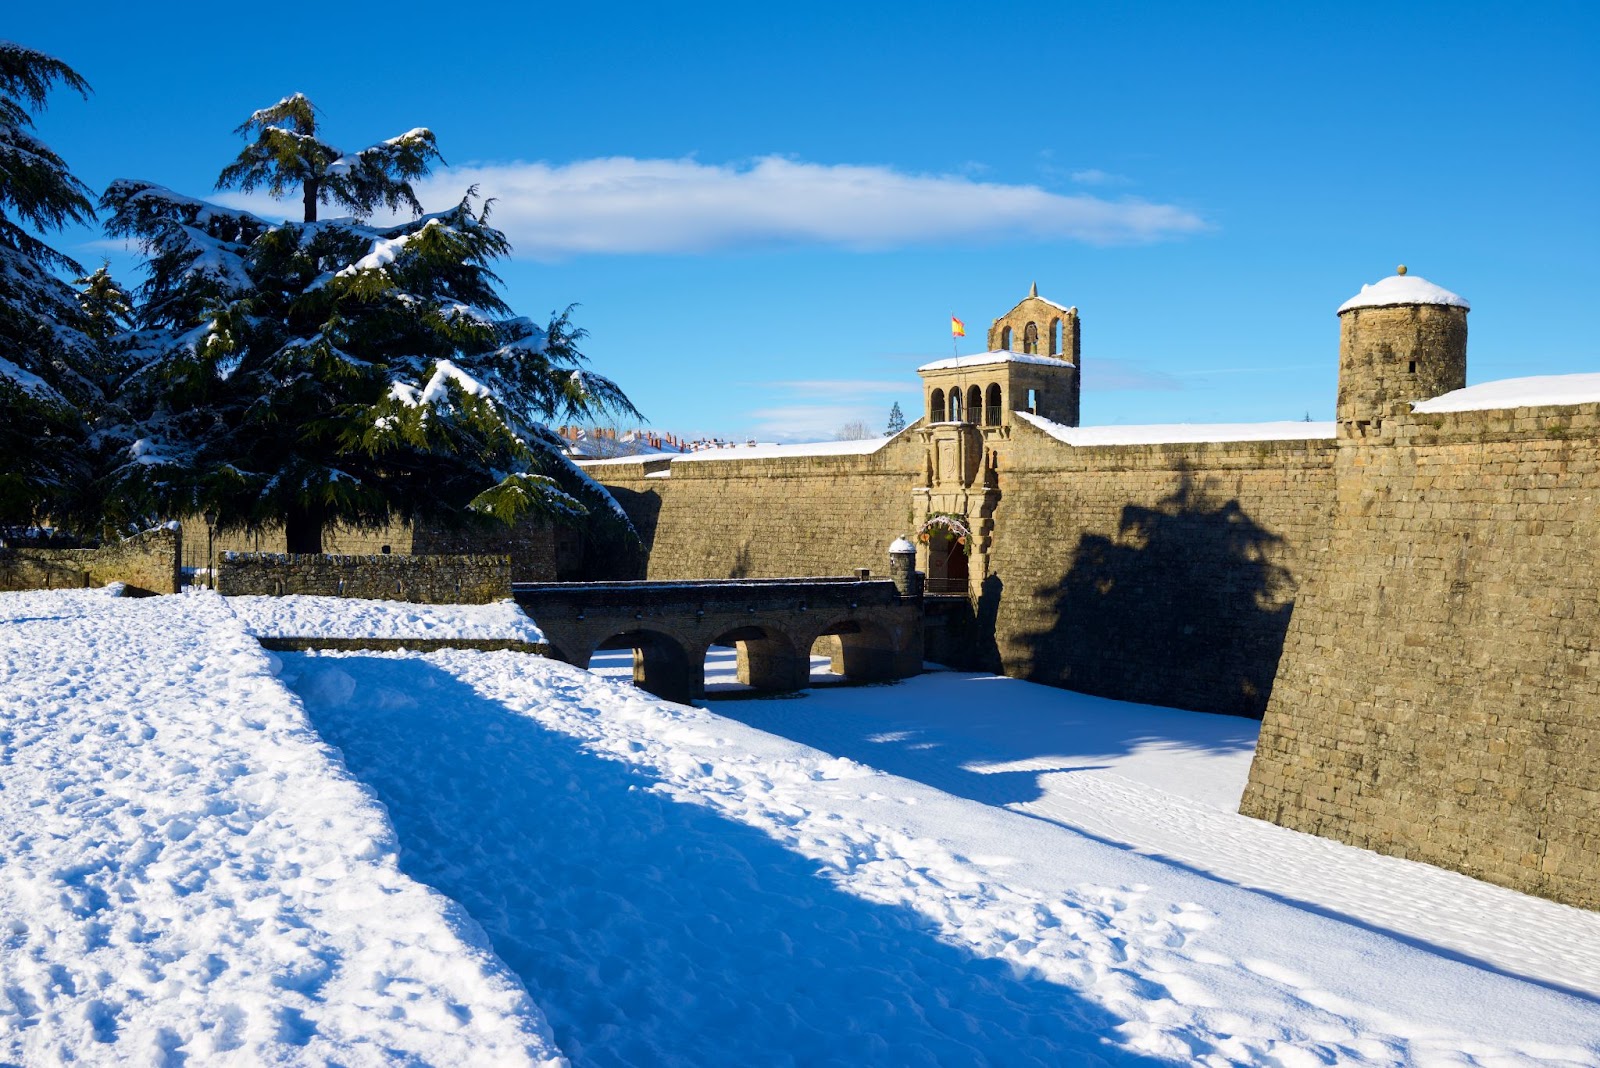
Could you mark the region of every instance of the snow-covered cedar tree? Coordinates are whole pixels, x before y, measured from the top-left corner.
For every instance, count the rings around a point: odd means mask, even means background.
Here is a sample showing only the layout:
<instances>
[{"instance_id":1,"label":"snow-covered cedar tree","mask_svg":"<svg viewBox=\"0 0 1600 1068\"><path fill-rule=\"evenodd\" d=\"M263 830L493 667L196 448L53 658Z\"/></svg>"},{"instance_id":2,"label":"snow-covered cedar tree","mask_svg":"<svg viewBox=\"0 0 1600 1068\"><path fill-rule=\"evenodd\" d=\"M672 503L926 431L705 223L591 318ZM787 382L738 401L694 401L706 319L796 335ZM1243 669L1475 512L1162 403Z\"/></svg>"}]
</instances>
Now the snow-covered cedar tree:
<instances>
[{"instance_id":1,"label":"snow-covered cedar tree","mask_svg":"<svg viewBox=\"0 0 1600 1068\"><path fill-rule=\"evenodd\" d=\"M591 533L632 539L626 518L607 493L573 465L544 421L638 414L615 383L586 369L567 312L543 326L510 314L489 264L510 250L472 189L452 208L388 226L368 221L379 209L421 209L410 184L437 156L432 133L420 129L349 155L318 139L311 103L298 94L255 114L239 130L255 137L218 183L301 195L306 221L277 224L140 181L116 180L102 199L111 234L137 239L148 257L148 278L139 289L134 368L125 390L140 412L139 432L116 482L119 495L152 517L210 512L221 530L284 525L290 552L319 552L325 524L376 525L395 519L456 527L535 514L568 521L588 514ZM355 216L316 220L317 204L331 203Z\"/></svg>"},{"instance_id":2,"label":"snow-covered cedar tree","mask_svg":"<svg viewBox=\"0 0 1600 1068\"><path fill-rule=\"evenodd\" d=\"M889 416L885 436L893 436L904 430L906 421L902 410L897 401L893 403Z\"/></svg>"},{"instance_id":3,"label":"snow-covered cedar tree","mask_svg":"<svg viewBox=\"0 0 1600 1068\"><path fill-rule=\"evenodd\" d=\"M81 273L81 267L37 236L94 218L88 188L72 175L65 162L33 134L32 111L44 108L49 91L58 83L86 97L89 85L62 61L10 42L0 41L0 528L50 519L68 523L92 513L93 470L89 458L90 422L105 395L96 379L96 347L86 335L76 293L57 272Z\"/></svg>"}]
</instances>

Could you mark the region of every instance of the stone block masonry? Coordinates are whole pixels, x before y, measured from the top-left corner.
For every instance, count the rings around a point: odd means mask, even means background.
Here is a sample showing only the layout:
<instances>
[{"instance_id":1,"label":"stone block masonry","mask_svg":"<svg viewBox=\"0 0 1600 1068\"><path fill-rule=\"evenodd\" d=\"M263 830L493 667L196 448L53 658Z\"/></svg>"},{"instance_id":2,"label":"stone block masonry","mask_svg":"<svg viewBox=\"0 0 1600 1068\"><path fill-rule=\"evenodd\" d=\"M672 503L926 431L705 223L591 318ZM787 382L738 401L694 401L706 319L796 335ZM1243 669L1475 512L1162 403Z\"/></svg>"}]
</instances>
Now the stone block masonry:
<instances>
[{"instance_id":1,"label":"stone block masonry","mask_svg":"<svg viewBox=\"0 0 1600 1068\"><path fill-rule=\"evenodd\" d=\"M325 553L350 556L391 555L506 554L511 560L513 581L551 581L567 577L582 553L575 530L537 519L525 519L508 529L494 524L464 531L448 531L396 521L386 526L367 529L331 525L323 532ZM282 527L267 527L253 531L209 532L203 517L191 515L183 519L183 567L200 571L228 552L283 554L287 545Z\"/></svg>"},{"instance_id":2,"label":"stone block masonry","mask_svg":"<svg viewBox=\"0 0 1600 1068\"><path fill-rule=\"evenodd\" d=\"M863 566L881 572L889 543L911 532L911 505L908 488L922 464L922 449L907 435L868 455L774 457L770 458L698 460L671 464L669 479L665 461L590 466L588 473L605 484L629 514L649 550L648 579L706 579L846 575Z\"/></svg>"},{"instance_id":3,"label":"stone block masonry","mask_svg":"<svg viewBox=\"0 0 1600 1068\"><path fill-rule=\"evenodd\" d=\"M1028 426L1016 427L999 470L1000 502L995 511L995 551L975 612L980 643L987 633L993 645L969 665L1116 699L1259 717L1265 709L1297 591L1326 558L1335 446L1332 440L1112 446L1070 449Z\"/></svg>"},{"instance_id":4,"label":"stone block masonry","mask_svg":"<svg viewBox=\"0 0 1600 1068\"><path fill-rule=\"evenodd\" d=\"M379 599L434 604L486 604L511 597L511 557L503 555L404 556L398 555L351 556L225 553L217 563L217 590L224 595L276 595L301 594Z\"/></svg>"},{"instance_id":5,"label":"stone block masonry","mask_svg":"<svg viewBox=\"0 0 1600 1068\"><path fill-rule=\"evenodd\" d=\"M181 531L174 525L158 527L93 549L43 549L24 546L0 548L0 590L21 590L98 587L120 582L133 594L177 593L180 589Z\"/></svg>"},{"instance_id":6,"label":"stone block masonry","mask_svg":"<svg viewBox=\"0 0 1600 1068\"><path fill-rule=\"evenodd\" d=\"M1244 813L1585 907L1600 908L1600 405L1389 417L1380 438L1344 445L1336 463L1329 567L1312 570L1295 606L1242 807Z\"/></svg>"}]
</instances>

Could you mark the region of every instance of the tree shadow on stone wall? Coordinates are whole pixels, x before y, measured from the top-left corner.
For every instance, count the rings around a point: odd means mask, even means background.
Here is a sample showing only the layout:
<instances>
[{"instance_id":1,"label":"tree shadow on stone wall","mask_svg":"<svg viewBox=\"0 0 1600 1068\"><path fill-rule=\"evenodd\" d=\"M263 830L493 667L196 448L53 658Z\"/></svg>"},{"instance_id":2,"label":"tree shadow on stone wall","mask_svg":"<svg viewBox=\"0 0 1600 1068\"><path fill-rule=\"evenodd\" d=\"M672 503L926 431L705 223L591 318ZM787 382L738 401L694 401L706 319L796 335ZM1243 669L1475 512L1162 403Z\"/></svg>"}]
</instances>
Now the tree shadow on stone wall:
<instances>
[{"instance_id":1,"label":"tree shadow on stone wall","mask_svg":"<svg viewBox=\"0 0 1600 1068\"><path fill-rule=\"evenodd\" d=\"M605 579L643 579L646 575L649 555L654 544L662 501L655 491L637 491L609 485L607 489L628 517L638 538L637 545L615 531L596 531L594 524L590 524L590 535L584 539L579 578L592 580Z\"/></svg>"},{"instance_id":2,"label":"tree shadow on stone wall","mask_svg":"<svg viewBox=\"0 0 1600 1068\"><path fill-rule=\"evenodd\" d=\"M1178 487L1154 507L1125 506L1115 538L1083 534L1060 585L1039 588L1037 598L1053 601L1054 627L1021 639L1031 651L1032 678L1091 694L1189 709L1261 717L1269 696L1293 606L1295 577L1277 561L1282 539L1254 520L1235 499L1222 500L1208 492L1188 470L1180 470Z\"/></svg>"}]
</instances>

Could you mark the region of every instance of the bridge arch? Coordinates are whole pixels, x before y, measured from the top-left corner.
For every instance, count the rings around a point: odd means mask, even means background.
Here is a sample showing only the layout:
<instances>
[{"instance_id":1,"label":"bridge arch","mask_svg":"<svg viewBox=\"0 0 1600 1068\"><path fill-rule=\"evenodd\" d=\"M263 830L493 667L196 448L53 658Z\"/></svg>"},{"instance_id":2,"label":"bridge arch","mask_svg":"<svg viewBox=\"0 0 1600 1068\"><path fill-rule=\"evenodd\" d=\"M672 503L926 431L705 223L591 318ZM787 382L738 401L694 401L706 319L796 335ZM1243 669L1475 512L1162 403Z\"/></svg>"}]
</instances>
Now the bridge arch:
<instances>
[{"instance_id":1,"label":"bridge arch","mask_svg":"<svg viewBox=\"0 0 1600 1068\"><path fill-rule=\"evenodd\" d=\"M809 660L807 648L801 648L789 631L768 621L753 621L718 632L707 643L707 647L714 645L734 645L737 650L737 676L739 682L760 690L781 691L801 689L809 683Z\"/></svg>"},{"instance_id":2,"label":"bridge arch","mask_svg":"<svg viewBox=\"0 0 1600 1068\"><path fill-rule=\"evenodd\" d=\"M631 648L633 652L633 681L637 687L664 699L686 704L702 694L701 676L704 654L702 649L696 657L675 637L660 630L637 628L616 633L598 642L579 666L587 668L594 651Z\"/></svg>"},{"instance_id":3,"label":"bridge arch","mask_svg":"<svg viewBox=\"0 0 1600 1068\"><path fill-rule=\"evenodd\" d=\"M917 670L921 663L914 664L907 672L906 660L911 654L909 644L897 630L880 622L852 615L836 618L816 632L812 643L823 642L829 656L833 673L854 681L881 681L902 677Z\"/></svg>"}]
</instances>

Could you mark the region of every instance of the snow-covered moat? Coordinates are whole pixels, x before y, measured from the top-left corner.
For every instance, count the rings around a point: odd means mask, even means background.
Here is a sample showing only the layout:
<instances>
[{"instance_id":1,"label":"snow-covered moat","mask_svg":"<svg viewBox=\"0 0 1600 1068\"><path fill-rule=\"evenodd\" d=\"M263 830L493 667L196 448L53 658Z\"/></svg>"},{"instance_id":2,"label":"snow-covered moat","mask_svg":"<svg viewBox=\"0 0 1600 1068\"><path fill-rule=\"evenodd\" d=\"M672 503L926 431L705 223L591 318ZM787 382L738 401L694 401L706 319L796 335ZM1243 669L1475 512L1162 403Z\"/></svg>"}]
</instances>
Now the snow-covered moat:
<instances>
[{"instance_id":1,"label":"snow-covered moat","mask_svg":"<svg viewBox=\"0 0 1600 1068\"><path fill-rule=\"evenodd\" d=\"M294 607L295 627L317 628L315 605L235 606L211 594L136 600L78 591L0 595L0 1062L162 1064L976 1064L1600 1064L1600 916L1237 816L1257 726L1249 721L1111 702L1003 679L942 671L890 686L817 688L789 698L746 699L724 692L702 709L664 703L620 681L521 653L266 654L248 634L267 625L250 614ZM338 628L381 626L385 635L518 625L498 606L456 613L346 612Z\"/></svg>"}]
</instances>

